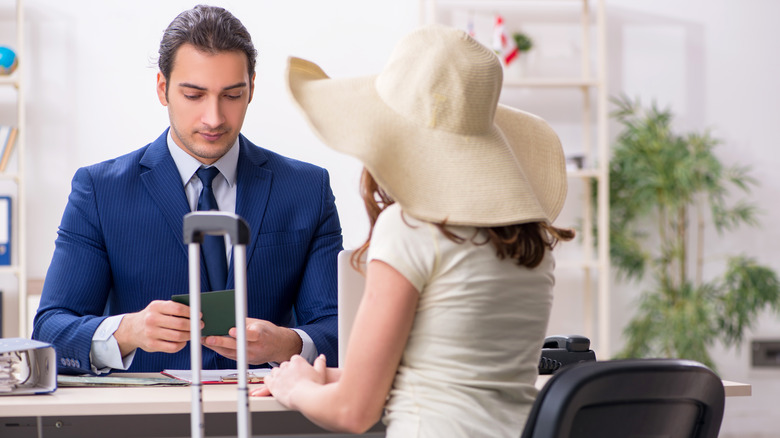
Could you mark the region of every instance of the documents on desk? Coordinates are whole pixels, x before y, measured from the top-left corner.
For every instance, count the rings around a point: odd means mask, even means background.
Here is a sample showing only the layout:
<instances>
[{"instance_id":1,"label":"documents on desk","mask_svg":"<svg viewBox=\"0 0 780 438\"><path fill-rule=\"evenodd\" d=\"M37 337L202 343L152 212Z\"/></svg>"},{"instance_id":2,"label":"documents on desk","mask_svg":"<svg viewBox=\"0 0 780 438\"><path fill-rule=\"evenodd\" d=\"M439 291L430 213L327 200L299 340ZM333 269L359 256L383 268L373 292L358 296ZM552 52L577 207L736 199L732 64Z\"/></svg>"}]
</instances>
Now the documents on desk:
<instances>
[{"instance_id":1,"label":"documents on desk","mask_svg":"<svg viewBox=\"0 0 780 438\"><path fill-rule=\"evenodd\" d=\"M1 338L0 343L0 395L23 395L49 393L57 389L56 370L56 354L54 349L50 344L23 338Z\"/></svg>"},{"instance_id":2,"label":"documents on desk","mask_svg":"<svg viewBox=\"0 0 780 438\"><path fill-rule=\"evenodd\" d=\"M82 376L58 375L57 382L59 387L135 387L158 386L186 386L191 383L170 377L136 377L114 376L96 376L86 375Z\"/></svg>"},{"instance_id":3,"label":"documents on desk","mask_svg":"<svg viewBox=\"0 0 780 438\"><path fill-rule=\"evenodd\" d=\"M201 382L204 384L232 384L237 383L237 378L238 374L236 369L222 369L220 370L201 370ZM270 372L270 368L249 369L247 376L248 378L248 383L262 383L265 376ZM187 382L192 383L193 378L191 370L164 370L161 374L174 378L182 380Z\"/></svg>"}]
</instances>

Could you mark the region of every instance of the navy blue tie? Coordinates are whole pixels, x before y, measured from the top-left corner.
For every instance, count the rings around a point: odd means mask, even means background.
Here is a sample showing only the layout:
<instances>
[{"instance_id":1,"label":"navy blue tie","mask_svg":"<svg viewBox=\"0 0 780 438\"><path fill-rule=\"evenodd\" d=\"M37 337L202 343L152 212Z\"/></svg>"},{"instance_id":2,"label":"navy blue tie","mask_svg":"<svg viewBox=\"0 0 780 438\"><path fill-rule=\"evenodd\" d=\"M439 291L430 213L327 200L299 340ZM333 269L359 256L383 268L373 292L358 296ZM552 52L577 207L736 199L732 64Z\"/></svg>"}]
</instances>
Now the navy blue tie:
<instances>
[{"instance_id":1,"label":"navy blue tie","mask_svg":"<svg viewBox=\"0 0 780 438\"><path fill-rule=\"evenodd\" d=\"M201 246L201 251L205 262L210 291L224 290L227 282L227 262L226 255L225 240L223 236L214 236L206 235ZM197 170L196 174L201 181L203 186L198 201L198 211L219 210L212 186L213 179L221 172L215 167L202 167Z\"/></svg>"}]
</instances>

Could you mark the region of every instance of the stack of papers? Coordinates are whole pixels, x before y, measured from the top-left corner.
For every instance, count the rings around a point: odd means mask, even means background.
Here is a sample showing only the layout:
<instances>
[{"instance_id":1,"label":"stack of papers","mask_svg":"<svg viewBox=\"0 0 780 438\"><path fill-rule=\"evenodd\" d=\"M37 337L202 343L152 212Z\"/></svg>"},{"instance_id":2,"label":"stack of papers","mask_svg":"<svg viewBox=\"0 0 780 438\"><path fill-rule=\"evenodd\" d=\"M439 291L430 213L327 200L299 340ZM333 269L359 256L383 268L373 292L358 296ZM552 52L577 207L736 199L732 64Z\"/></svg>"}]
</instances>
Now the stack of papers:
<instances>
[{"instance_id":1,"label":"stack of papers","mask_svg":"<svg viewBox=\"0 0 780 438\"><path fill-rule=\"evenodd\" d=\"M89 387L93 386L104 387L152 386L186 386L190 383L176 379L164 377L156 377L152 378L140 377L106 376L97 376L85 375L81 376L63 375L58 375L57 380L59 387Z\"/></svg>"},{"instance_id":2,"label":"stack of papers","mask_svg":"<svg viewBox=\"0 0 780 438\"><path fill-rule=\"evenodd\" d=\"M21 354L18 352L5 352L0 354L0 393L9 393L15 389L20 381L23 363Z\"/></svg>"}]
</instances>

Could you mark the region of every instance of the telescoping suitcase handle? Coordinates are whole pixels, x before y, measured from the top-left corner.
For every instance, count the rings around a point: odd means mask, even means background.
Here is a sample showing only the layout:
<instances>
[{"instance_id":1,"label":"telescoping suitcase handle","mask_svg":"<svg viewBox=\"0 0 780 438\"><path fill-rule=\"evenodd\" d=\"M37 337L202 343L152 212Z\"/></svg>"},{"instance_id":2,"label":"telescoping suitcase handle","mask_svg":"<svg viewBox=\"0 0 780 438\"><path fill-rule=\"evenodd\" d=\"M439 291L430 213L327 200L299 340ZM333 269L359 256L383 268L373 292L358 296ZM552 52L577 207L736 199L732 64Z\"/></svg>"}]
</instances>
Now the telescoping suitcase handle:
<instances>
[{"instance_id":1,"label":"telescoping suitcase handle","mask_svg":"<svg viewBox=\"0 0 780 438\"><path fill-rule=\"evenodd\" d=\"M237 333L237 365L238 369L237 430L239 438L249 438L251 429L251 418L249 414L249 407L247 373L248 369L246 333L247 301L246 258L246 247L250 239L250 229L245 220L236 214L216 211L196 211L184 216L183 227L184 243L188 245L191 351L192 384L191 437L202 438L205 433L204 415L202 403L201 361L200 298L200 246L205 235L229 235L233 246L233 258L235 285L235 317Z\"/></svg>"},{"instance_id":2,"label":"telescoping suitcase handle","mask_svg":"<svg viewBox=\"0 0 780 438\"><path fill-rule=\"evenodd\" d=\"M185 215L183 228L184 234L184 244L196 243L201 244L205 235L229 235L233 244L246 246L249 242L250 238L250 230L248 225L245 220L238 215L226 212L214 211L196 211Z\"/></svg>"}]
</instances>

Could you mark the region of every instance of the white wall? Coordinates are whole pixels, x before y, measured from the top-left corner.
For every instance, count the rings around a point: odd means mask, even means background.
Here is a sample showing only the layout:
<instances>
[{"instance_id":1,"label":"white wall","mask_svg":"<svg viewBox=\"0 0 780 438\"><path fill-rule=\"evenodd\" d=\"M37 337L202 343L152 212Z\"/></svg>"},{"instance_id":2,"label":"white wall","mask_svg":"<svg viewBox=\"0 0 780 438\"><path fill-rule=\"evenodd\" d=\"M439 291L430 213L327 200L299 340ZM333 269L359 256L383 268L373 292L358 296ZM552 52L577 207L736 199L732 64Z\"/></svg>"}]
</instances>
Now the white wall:
<instances>
[{"instance_id":1,"label":"white wall","mask_svg":"<svg viewBox=\"0 0 780 438\"><path fill-rule=\"evenodd\" d=\"M780 272L780 259L774 256L780 232L774 225L780 218L780 207L774 202L780 183L776 128L780 119L780 59L776 55L780 33L776 21L780 14L780 2L772 0L607 0L609 25L609 89L672 106L681 130L710 130L724 142L717 152L724 162L750 164L761 185L753 192L764 213L761 229L743 229L722 238L712 234L707 270L712 273L720 269L719 256L747 253ZM26 0L28 51L25 57L28 85L28 260L30 277L43 278L51 257L56 230L68 195L70 179L77 168L134 150L157 137L167 125L167 112L156 99L154 59L162 30L178 12L195 4L178 0L152 1ZM418 0L366 0L236 1L211 2L229 8L251 31L259 52L257 91L244 125L244 133L258 145L329 168L348 247L361 243L367 228L357 190L358 162L324 148L309 131L287 98L282 76L287 55L303 56L317 62L333 77L373 74L381 69L397 39L418 25ZM754 383L753 397L728 400L722 436L773 437L772 414L780 413L775 400L780 391L780 371L751 369L749 344L738 350L716 349L717 363L724 378ZM551 331L580 331L582 299L576 295L581 277L561 272ZM622 346L620 329L633 312L638 286L617 284L613 288L613 345ZM780 325L775 315L764 315L747 339L755 337L780 338ZM554 118L567 119L566 108L549 108L531 101ZM6 308L6 332L17 325ZM0 115L13 110L0 96ZM575 205L579 188L573 187L570 202ZM576 209L571 210L565 220L576 221ZM0 0L0 12L7 9L9 0Z\"/></svg>"},{"instance_id":2,"label":"white wall","mask_svg":"<svg viewBox=\"0 0 780 438\"><path fill-rule=\"evenodd\" d=\"M163 30L178 13L198 3L194 1L170 0L163 1L25 0L27 50L23 61L26 67L28 132L27 147L28 277L44 278L53 251L57 228L70 190L70 181L77 168L133 151L158 137L168 125L167 110L158 102L155 91L157 50ZM287 57L293 55L317 61L332 76L374 74L381 69L397 39L418 25L417 2L394 2L347 0L328 2L309 0L289 2L253 1L213 1L209 3L228 8L248 27L259 53L255 96L247 114L243 131L254 143L289 156L329 168L348 247L359 245L368 227L357 192L360 163L320 145L288 98L283 78ZM16 287L13 278L0 278L0 288L6 291L3 325L7 334L16 332ZM13 0L0 0L0 41L13 38ZM13 94L0 88L0 116L15 120Z\"/></svg>"},{"instance_id":3,"label":"white wall","mask_svg":"<svg viewBox=\"0 0 780 438\"><path fill-rule=\"evenodd\" d=\"M141 1L130 2L27 0L29 47L29 77L28 112L29 126L29 205L32 229L48 231L30 234L30 277L42 277L47 267L57 226L69 192L69 182L76 168L131 151L155 139L167 125L167 111L158 102L155 91L156 53L163 30L177 13L194 5L192 1ZM218 1L211 3L229 8L251 32L259 53L256 92L245 121L243 132L257 144L290 156L331 168L340 209L346 213L342 220L346 230L363 229L362 216L347 214L355 207L349 199L360 165L321 146L310 132L287 97L283 76L287 55L307 57L320 63L328 73L337 76L369 74L380 70L396 40L417 25L416 4L411 1L394 4L377 1L352 1L325 2L312 0L291 2ZM351 232L348 243L357 244L357 238Z\"/></svg>"},{"instance_id":4,"label":"white wall","mask_svg":"<svg viewBox=\"0 0 780 438\"><path fill-rule=\"evenodd\" d=\"M621 90L646 102L654 99L663 106L669 106L677 116L676 126L682 131L710 129L715 137L724 141L716 151L723 163L749 165L760 184L748 199L756 202L762 211L760 228L745 228L719 237L709 226L705 270L705 275L715 276L725 268L724 257L745 253L780 273L780 259L776 248L780 233L775 225L780 218L780 209L776 201L780 182L780 154L777 147L777 127L780 120L780 62L776 55L780 33L776 20L780 13L780 2L769 0L745 0L738 2L723 0L608 0L610 23L610 89L613 93ZM747 334L745 346L738 349L726 349L718 345L713 352L720 374L727 379L753 383L753 396L748 398L728 398L721 437L777 437L775 420L780 411L775 400L780 393L780 369L751 368L750 340L756 338L780 339L780 323L777 315L766 313L757 321L753 331ZM613 311L613 321L621 328L633 311L638 285L617 285L612 290L617 303ZM620 332L613 334L613 342L620 343Z\"/></svg>"}]
</instances>

